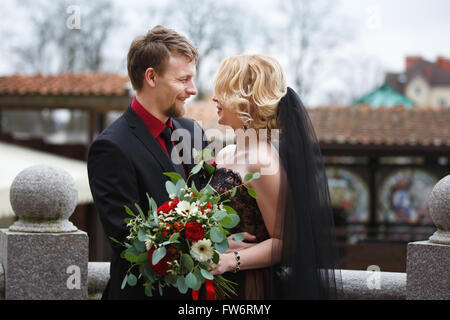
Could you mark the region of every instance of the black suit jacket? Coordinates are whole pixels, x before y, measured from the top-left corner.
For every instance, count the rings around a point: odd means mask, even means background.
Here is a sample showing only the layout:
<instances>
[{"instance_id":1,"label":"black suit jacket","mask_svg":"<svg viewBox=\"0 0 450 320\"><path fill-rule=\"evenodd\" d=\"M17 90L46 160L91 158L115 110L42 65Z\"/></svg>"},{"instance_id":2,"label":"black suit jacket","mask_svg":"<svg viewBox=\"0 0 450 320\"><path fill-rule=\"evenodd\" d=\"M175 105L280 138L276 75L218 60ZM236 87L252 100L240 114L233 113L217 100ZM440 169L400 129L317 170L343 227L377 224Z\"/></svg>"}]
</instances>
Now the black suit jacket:
<instances>
[{"instance_id":1,"label":"black suit jacket","mask_svg":"<svg viewBox=\"0 0 450 320\"><path fill-rule=\"evenodd\" d=\"M136 212L134 203L138 203L146 214L149 208L146 192L155 200L158 206L169 200L165 187L165 182L169 179L162 172L175 172L172 163L160 145L134 110L130 107L112 124L101 133L93 142L88 152L88 175L95 206L107 237L112 237L124 243L129 232L124 221L128 216L124 209L124 204ZM122 290L121 285L130 264L119 257L124 248L110 240L110 244L113 250L110 272L110 279L101 299L149 299L144 293L142 277L134 287L127 286ZM198 123L191 119L185 118L173 119L174 129L186 129L191 135L191 147L198 149L199 140L194 144L194 131L196 131L196 139L203 139L199 148L204 148L207 142L203 141L204 133ZM165 288L163 299L188 299L189 297L180 294L176 288ZM195 164L185 164L187 175ZM153 299L161 299L156 289ZM135 270L136 276L139 271Z\"/></svg>"}]
</instances>

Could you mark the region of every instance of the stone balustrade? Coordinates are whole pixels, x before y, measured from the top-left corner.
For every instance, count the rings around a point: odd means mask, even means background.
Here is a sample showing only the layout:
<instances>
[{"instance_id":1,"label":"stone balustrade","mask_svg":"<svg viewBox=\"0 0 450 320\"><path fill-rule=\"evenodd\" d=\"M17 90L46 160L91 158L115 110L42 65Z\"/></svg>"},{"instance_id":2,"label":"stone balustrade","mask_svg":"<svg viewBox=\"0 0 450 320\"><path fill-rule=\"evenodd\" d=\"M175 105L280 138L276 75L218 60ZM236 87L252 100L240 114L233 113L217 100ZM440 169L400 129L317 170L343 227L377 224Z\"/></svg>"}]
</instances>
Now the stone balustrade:
<instances>
[{"instance_id":1,"label":"stone balustrade","mask_svg":"<svg viewBox=\"0 0 450 320\"><path fill-rule=\"evenodd\" d=\"M109 262L88 262L88 238L86 233L79 230L68 221L76 205L77 193L73 179L68 173L58 168L42 165L28 168L18 174L11 187L10 196L11 204L18 219L9 229L0 229L0 299L100 299L109 278ZM407 273L383 272L375 270L342 270L341 275L344 299L383 299L387 300L408 299L443 299L450 300L450 175L440 180L429 195L428 210L438 230L428 240L409 243L407 247Z\"/></svg>"}]
</instances>

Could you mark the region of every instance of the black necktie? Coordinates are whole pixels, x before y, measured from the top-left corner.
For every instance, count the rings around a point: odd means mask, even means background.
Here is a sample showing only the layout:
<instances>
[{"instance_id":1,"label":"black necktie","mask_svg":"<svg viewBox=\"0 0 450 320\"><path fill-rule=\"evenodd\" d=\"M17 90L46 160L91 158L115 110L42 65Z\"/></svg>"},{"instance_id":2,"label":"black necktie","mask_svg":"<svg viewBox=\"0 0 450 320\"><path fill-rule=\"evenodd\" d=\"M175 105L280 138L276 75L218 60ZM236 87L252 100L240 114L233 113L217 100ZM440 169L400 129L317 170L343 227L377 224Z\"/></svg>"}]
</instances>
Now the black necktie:
<instances>
[{"instance_id":1,"label":"black necktie","mask_svg":"<svg viewBox=\"0 0 450 320\"><path fill-rule=\"evenodd\" d=\"M181 164L181 159L179 159L179 155L175 151L172 155L172 151L174 147L174 145L172 141L171 140L172 130L169 126L165 126L167 127L161 132L161 136L164 140L165 141L165 145L174 168L178 174L179 173L182 176L185 181L186 179L186 174L182 162ZM177 161L179 164L173 163L172 159Z\"/></svg>"}]
</instances>

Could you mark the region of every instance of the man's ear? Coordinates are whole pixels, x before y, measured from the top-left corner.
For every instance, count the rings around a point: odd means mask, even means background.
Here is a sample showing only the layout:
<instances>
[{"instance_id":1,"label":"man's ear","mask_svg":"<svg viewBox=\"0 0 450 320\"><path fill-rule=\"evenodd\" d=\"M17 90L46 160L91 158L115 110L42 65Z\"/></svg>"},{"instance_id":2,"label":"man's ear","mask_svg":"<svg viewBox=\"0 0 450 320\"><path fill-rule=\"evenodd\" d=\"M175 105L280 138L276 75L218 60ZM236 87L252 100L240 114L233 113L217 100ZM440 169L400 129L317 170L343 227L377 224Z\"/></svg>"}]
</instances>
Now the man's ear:
<instances>
[{"instance_id":1,"label":"man's ear","mask_svg":"<svg viewBox=\"0 0 450 320\"><path fill-rule=\"evenodd\" d=\"M156 85L156 80L157 74L155 70L153 68L149 67L150 68L147 68L144 74L144 80L150 87L154 88Z\"/></svg>"}]
</instances>

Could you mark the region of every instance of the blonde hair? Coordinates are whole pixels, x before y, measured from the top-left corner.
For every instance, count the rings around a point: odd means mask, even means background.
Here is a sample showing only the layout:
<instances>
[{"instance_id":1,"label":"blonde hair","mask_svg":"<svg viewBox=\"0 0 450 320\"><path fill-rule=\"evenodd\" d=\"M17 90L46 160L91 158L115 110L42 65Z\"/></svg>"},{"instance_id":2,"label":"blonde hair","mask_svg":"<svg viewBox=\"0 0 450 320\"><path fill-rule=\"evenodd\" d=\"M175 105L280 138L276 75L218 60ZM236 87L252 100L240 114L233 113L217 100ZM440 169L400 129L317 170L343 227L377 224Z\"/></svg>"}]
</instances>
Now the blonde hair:
<instances>
[{"instance_id":1,"label":"blonde hair","mask_svg":"<svg viewBox=\"0 0 450 320\"><path fill-rule=\"evenodd\" d=\"M285 75L278 61L269 56L261 54L255 54L253 55L246 55L232 56L223 60L220 66L214 85L214 91L217 98L221 104L234 109L247 128L254 128L258 134L258 129L268 128L268 139L270 139L270 129L274 129L278 128L278 104L281 99L287 92Z\"/></svg>"}]
</instances>

